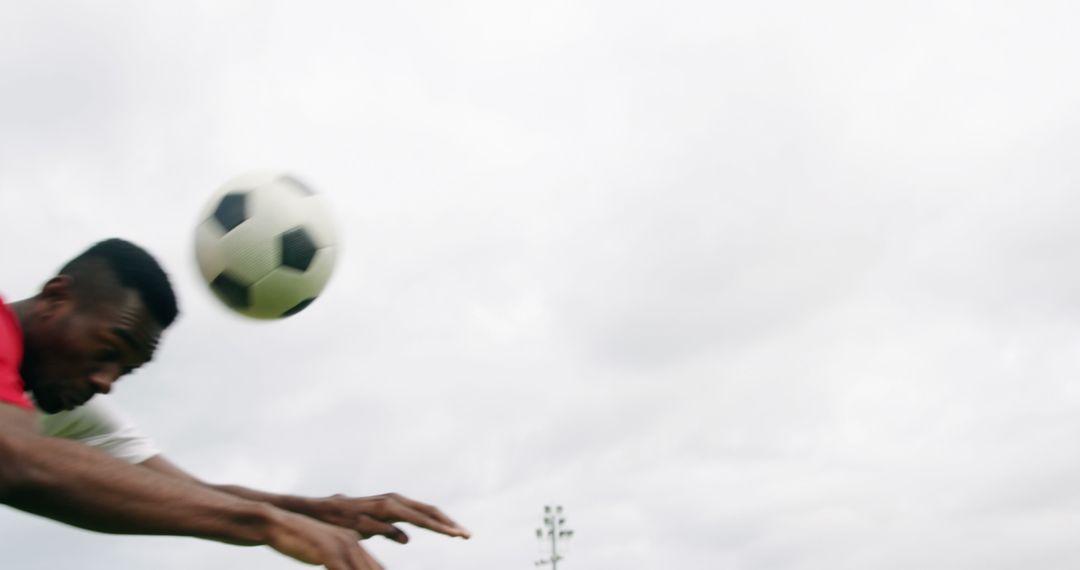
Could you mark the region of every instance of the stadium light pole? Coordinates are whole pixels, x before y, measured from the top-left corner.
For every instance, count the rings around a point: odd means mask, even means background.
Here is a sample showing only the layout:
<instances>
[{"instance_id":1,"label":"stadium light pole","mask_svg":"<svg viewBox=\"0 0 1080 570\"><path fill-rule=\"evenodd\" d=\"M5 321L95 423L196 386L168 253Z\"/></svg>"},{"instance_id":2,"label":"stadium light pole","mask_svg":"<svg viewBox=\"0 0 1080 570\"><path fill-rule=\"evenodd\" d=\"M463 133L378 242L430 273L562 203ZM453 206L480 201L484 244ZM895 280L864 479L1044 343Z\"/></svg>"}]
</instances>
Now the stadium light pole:
<instances>
[{"instance_id":1,"label":"stadium light pole","mask_svg":"<svg viewBox=\"0 0 1080 570\"><path fill-rule=\"evenodd\" d=\"M537 538L542 541L546 538L550 539L551 553L549 558L540 559L535 562L536 567L551 564L553 570L557 570L557 563L564 558L558 554L558 541L570 539L573 535L573 531L565 528L565 519L562 514L563 507L546 505L544 509L543 527L536 529Z\"/></svg>"}]
</instances>

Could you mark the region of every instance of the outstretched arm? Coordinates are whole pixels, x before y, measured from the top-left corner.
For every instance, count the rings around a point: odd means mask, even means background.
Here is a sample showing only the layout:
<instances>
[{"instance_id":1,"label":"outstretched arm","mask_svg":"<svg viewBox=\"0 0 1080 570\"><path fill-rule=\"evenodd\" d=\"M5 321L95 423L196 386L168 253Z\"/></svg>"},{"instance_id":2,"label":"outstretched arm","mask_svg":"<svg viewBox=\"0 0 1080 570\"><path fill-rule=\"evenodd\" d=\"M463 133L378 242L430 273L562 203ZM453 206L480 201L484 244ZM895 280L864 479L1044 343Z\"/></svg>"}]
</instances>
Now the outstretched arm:
<instances>
[{"instance_id":1,"label":"outstretched arm","mask_svg":"<svg viewBox=\"0 0 1080 570\"><path fill-rule=\"evenodd\" d=\"M107 533L193 536L241 545L269 545L282 553L304 562L323 565L332 570L376 570L381 567L356 543L356 533L278 509L265 503L254 501L129 465L80 444L39 435L36 431L32 413L7 404L0 404L0 501L13 507L83 528Z\"/></svg>"},{"instance_id":2,"label":"outstretched arm","mask_svg":"<svg viewBox=\"0 0 1080 570\"><path fill-rule=\"evenodd\" d=\"M279 508L309 516L334 525L358 531L365 538L376 535L381 535L403 544L408 542L408 535L393 523L403 522L453 537L469 538L471 534L435 507L394 493L365 497L350 497L343 495L315 498L299 496L274 494L235 485L214 485L203 483L161 455L156 455L141 464L160 473L193 482L239 497L271 504Z\"/></svg>"}]
</instances>

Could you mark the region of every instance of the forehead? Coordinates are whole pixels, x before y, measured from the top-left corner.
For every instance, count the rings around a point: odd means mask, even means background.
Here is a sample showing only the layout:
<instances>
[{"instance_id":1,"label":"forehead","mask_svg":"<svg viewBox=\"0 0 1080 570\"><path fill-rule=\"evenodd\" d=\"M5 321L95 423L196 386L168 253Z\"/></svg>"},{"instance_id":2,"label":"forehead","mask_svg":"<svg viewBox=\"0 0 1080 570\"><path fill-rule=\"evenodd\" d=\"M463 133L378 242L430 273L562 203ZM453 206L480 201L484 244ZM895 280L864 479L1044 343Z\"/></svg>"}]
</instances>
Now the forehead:
<instances>
[{"instance_id":1,"label":"forehead","mask_svg":"<svg viewBox=\"0 0 1080 570\"><path fill-rule=\"evenodd\" d=\"M114 302L104 303L94 311L96 318L101 319L99 323L114 332L122 331L120 334L129 336L146 351L152 352L155 347L162 332L162 328L152 316L137 292L126 288Z\"/></svg>"}]
</instances>

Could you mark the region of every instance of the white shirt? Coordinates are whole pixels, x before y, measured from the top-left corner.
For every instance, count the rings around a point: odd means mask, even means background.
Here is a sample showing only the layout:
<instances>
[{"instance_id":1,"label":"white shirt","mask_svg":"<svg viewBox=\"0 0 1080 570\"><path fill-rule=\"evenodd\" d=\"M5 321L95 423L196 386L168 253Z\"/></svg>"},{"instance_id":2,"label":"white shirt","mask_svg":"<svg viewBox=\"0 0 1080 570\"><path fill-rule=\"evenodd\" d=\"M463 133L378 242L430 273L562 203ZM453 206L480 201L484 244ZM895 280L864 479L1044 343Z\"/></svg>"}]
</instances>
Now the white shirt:
<instances>
[{"instance_id":1,"label":"white shirt","mask_svg":"<svg viewBox=\"0 0 1080 570\"><path fill-rule=\"evenodd\" d=\"M49 436L73 440L99 449L123 461L134 464L140 463L160 453L160 449L125 415L104 395L98 394L81 406L70 411L64 411L51 415L38 411L38 421L42 433Z\"/></svg>"}]
</instances>

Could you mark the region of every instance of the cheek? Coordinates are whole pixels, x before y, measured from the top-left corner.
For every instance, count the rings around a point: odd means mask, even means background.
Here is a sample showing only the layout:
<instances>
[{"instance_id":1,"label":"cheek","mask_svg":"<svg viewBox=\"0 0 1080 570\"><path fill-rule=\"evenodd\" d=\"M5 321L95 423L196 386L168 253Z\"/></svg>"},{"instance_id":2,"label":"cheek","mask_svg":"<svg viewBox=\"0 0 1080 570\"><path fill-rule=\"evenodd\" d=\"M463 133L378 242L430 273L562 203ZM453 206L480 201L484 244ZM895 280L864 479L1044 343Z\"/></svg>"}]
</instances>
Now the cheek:
<instances>
[{"instance_id":1,"label":"cheek","mask_svg":"<svg viewBox=\"0 0 1080 570\"><path fill-rule=\"evenodd\" d=\"M68 330L57 338L54 344L55 350L54 356L59 357L54 359L69 364L89 360L89 351L83 338L74 330Z\"/></svg>"},{"instance_id":2,"label":"cheek","mask_svg":"<svg viewBox=\"0 0 1080 570\"><path fill-rule=\"evenodd\" d=\"M76 346L64 344L47 354L40 364L40 371L53 384L61 383L85 374L91 363L89 358Z\"/></svg>"}]
</instances>

